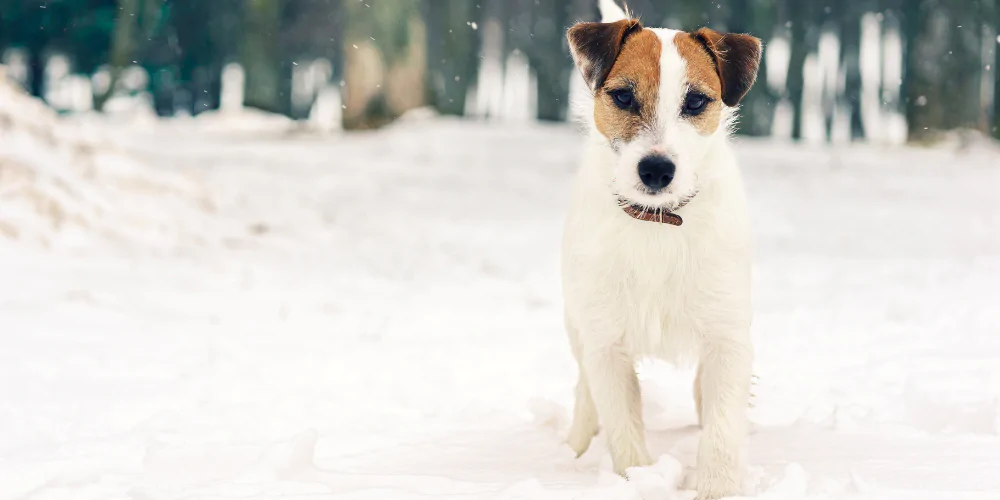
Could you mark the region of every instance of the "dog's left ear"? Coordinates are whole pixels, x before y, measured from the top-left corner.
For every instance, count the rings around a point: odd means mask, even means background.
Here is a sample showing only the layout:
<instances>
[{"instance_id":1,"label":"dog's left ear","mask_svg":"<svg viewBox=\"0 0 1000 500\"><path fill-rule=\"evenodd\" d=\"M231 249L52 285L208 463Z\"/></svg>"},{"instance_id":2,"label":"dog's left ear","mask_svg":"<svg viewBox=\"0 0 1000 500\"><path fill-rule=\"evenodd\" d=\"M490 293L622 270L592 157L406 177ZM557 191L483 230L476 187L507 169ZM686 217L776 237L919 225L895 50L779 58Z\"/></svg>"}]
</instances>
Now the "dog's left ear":
<instances>
[{"instance_id":1,"label":"dog's left ear","mask_svg":"<svg viewBox=\"0 0 1000 500\"><path fill-rule=\"evenodd\" d=\"M618 21L606 23L600 22L581 22L570 28L567 33L567 38L573 59L591 90L595 91L603 85L624 45L626 38L632 34L641 31L643 27L639 21L634 19L623 19Z\"/></svg>"},{"instance_id":2,"label":"dog's left ear","mask_svg":"<svg viewBox=\"0 0 1000 500\"><path fill-rule=\"evenodd\" d=\"M725 34L706 28L702 28L694 33L694 37L702 44L713 58L722 84L722 100L728 107L736 106L746 94L755 82L762 54L762 44L760 40L752 36L743 34Z\"/></svg>"}]
</instances>

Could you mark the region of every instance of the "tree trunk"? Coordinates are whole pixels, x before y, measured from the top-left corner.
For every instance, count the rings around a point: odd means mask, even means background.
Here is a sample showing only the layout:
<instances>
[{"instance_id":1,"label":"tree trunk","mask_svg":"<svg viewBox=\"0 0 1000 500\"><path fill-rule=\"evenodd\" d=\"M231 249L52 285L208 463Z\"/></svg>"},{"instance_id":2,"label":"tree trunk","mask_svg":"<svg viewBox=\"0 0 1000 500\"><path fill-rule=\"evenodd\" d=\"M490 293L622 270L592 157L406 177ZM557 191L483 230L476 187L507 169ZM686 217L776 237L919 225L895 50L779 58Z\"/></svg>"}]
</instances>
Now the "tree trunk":
<instances>
[{"instance_id":1,"label":"tree trunk","mask_svg":"<svg viewBox=\"0 0 1000 500\"><path fill-rule=\"evenodd\" d=\"M343 124L346 129L374 128L385 124L411 109L425 104L427 100L426 84L427 65L427 37L426 28L420 15L420 0L369 0L365 3L349 1L343 5L346 29L343 47L344 53L344 75L345 87Z\"/></svg>"},{"instance_id":2,"label":"tree trunk","mask_svg":"<svg viewBox=\"0 0 1000 500\"><path fill-rule=\"evenodd\" d=\"M110 76L107 90L102 94L94 97L94 107L97 111L101 111L106 103L114 94L122 72L130 64L134 48L133 39L139 13L139 0L118 0L118 10L115 21L110 50L109 70Z\"/></svg>"},{"instance_id":3,"label":"tree trunk","mask_svg":"<svg viewBox=\"0 0 1000 500\"><path fill-rule=\"evenodd\" d=\"M791 26L791 52L788 70L787 83L788 97L793 107L792 138L797 140L802 138L804 78L803 70L805 61L810 49L808 41L809 22L807 5L802 0L787 0L789 4L789 11Z\"/></svg>"},{"instance_id":4,"label":"tree trunk","mask_svg":"<svg viewBox=\"0 0 1000 500\"><path fill-rule=\"evenodd\" d=\"M762 58L757 77L757 81L742 101L737 133L756 136L765 136L770 134L774 108L777 98L771 90L766 80L767 69L766 58ZM772 1L733 0L730 4L728 26L729 31L739 33L748 33L761 39L765 46L773 36L776 9Z\"/></svg>"},{"instance_id":5,"label":"tree trunk","mask_svg":"<svg viewBox=\"0 0 1000 500\"><path fill-rule=\"evenodd\" d=\"M1000 25L994 24L993 20L997 17L997 5L996 0L981 0L980 7L980 15L974 20L980 33L980 45L978 55L981 62L980 87L980 99L978 129L987 135L993 134L994 111L997 91L995 82L996 74L995 62L998 45L997 37Z\"/></svg>"},{"instance_id":6,"label":"tree trunk","mask_svg":"<svg viewBox=\"0 0 1000 500\"><path fill-rule=\"evenodd\" d=\"M482 9L477 9L473 3L462 0L428 0L425 18L427 22L428 44L427 50L428 56L430 99L441 113L461 116L465 114L465 103L470 86L475 82L478 64L479 39Z\"/></svg>"},{"instance_id":7,"label":"tree trunk","mask_svg":"<svg viewBox=\"0 0 1000 500\"><path fill-rule=\"evenodd\" d=\"M152 95L154 108L158 116L164 117L171 116L175 113L174 104L174 96L176 91L175 84L175 75L169 70L165 68L150 75L150 91Z\"/></svg>"},{"instance_id":8,"label":"tree trunk","mask_svg":"<svg viewBox=\"0 0 1000 500\"><path fill-rule=\"evenodd\" d=\"M943 125L943 96L940 83L943 75L941 65L945 55L947 44L943 43L937 29L931 25L931 14L941 7L938 0L915 1L904 3L903 18L906 58L904 77L904 94L909 142L921 142L930 139Z\"/></svg>"},{"instance_id":9,"label":"tree trunk","mask_svg":"<svg viewBox=\"0 0 1000 500\"><path fill-rule=\"evenodd\" d=\"M290 111L290 96L284 92L282 78L286 77L281 64L278 43L278 34L281 22L281 0L247 0L245 18L244 36L242 50L242 63L246 74L244 105L270 112L286 114Z\"/></svg>"},{"instance_id":10,"label":"tree trunk","mask_svg":"<svg viewBox=\"0 0 1000 500\"><path fill-rule=\"evenodd\" d=\"M564 35L569 19L570 3L566 0L541 0L534 8L534 21L531 32L534 43L525 44L525 51L536 74L537 118L544 121L560 121L565 120L568 108L569 90L569 78L573 67L564 49Z\"/></svg>"},{"instance_id":11,"label":"tree trunk","mask_svg":"<svg viewBox=\"0 0 1000 500\"><path fill-rule=\"evenodd\" d=\"M857 140L863 139L865 134L862 116L862 82L860 68L861 18L865 10L848 7L843 10L843 16L840 23L841 57L841 67L844 72L844 91L840 98L841 109L847 109L850 115L850 140Z\"/></svg>"},{"instance_id":12,"label":"tree trunk","mask_svg":"<svg viewBox=\"0 0 1000 500\"><path fill-rule=\"evenodd\" d=\"M947 65L949 78L943 79L944 96L962 96L948 112L943 114L946 118L945 127L949 129L976 129L979 123L981 71L981 33L978 8L979 0L948 0L946 7L949 13L948 38L949 51L945 59Z\"/></svg>"},{"instance_id":13,"label":"tree trunk","mask_svg":"<svg viewBox=\"0 0 1000 500\"><path fill-rule=\"evenodd\" d=\"M28 89L32 96L43 98L44 91L45 65L46 61L43 47L39 45L40 46L28 48Z\"/></svg>"},{"instance_id":14,"label":"tree trunk","mask_svg":"<svg viewBox=\"0 0 1000 500\"><path fill-rule=\"evenodd\" d=\"M993 114L992 135L1000 140L1000 51L997 46L994 46L994 56L992 64L992 70L994 78L994 93ZM995 31L1000 36L1000 2L994 3L994 10L991 17ZM996 39L1000 44L1000 38Z\"/></svg>"}]
</instances>

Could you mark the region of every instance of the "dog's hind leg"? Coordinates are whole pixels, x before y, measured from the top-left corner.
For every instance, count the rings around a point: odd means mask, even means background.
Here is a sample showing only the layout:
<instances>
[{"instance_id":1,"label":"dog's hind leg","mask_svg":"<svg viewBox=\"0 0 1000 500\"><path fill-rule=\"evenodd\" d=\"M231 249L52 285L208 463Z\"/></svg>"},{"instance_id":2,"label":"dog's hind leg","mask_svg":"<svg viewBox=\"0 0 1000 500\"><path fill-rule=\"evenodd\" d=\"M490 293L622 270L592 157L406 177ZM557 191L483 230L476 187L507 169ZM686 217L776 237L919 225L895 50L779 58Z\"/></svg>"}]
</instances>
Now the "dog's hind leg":
<instances>
[{"instance_id":1,"label":"dog's hind leg","mask_svg":"<svg viewBox=\"0 0 1000 500\"><path fill-rule=\"evenodd\" d=\"M698 465L698 500L713 500L724 497L735 496L741 494L742 450L747 432L746 412L749 401L753 352L748 340L729 339L707 339L702 352L699 373L702 412L701 417L702 428L697 459Z\"/></svg>"},{"instance_id":2,"label":"dog's hind leg","mask_svg":"<svg viewBox=\"0 0 1000 500\"><path fill-rule=\"evenodd\" d=\"M627 469L631 467L651 465L645 441L640 390L632 356L620 345L616 344L595 350L584 349L583 364L592 397L601 423L605 432L615 472L624 476Z\"/></svg>"}]
</instances>

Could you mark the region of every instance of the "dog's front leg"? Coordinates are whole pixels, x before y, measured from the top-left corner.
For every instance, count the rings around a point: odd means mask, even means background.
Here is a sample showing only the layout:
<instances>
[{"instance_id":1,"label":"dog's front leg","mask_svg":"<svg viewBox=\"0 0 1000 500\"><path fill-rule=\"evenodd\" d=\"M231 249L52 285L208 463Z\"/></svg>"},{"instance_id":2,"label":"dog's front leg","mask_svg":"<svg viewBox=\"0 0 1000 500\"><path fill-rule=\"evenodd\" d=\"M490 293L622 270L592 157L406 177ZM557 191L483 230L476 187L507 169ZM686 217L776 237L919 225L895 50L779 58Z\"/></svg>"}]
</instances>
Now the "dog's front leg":
<instances>
[{"instance_id":1,"label":"dog's front leg","mask_svg":"<svg viewBox=\"0 0 1000 500\"><path fill-rule=\"evenodd\" d=\"M627 468L650 465L650 461L645 441L640 390L635 370L633 357L619 343L599 348L584 350L583 363L594 404L605 433L615 472L624 476Z\"/></svg>"},{"instance_id":2,"label":"dog's front leg","mask_svg":"<svg viewBox=\"0 0 1000 500\"><path fill-rule=\"evenodd\" d=\"M701 394L701 421L702 427L698 455L698 500L712 500L741 494L742 470L741 454L747 431L746 412L748 405L753 353L749 340L730 339L708 339L703 347L698 376Z\"/></svg>"}]
</instances>

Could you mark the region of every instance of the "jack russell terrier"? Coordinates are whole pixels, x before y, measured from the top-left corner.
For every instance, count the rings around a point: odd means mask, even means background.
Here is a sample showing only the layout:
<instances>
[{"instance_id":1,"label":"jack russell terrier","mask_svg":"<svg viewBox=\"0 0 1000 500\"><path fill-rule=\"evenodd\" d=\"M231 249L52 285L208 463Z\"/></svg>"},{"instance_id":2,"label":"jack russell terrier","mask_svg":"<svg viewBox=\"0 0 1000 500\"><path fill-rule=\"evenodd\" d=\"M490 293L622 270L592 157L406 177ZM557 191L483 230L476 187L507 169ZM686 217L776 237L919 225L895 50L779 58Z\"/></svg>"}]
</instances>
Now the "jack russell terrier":
<instances>
[{"instance_id":1,"label":"jack russell terrier","mask_svg":"<svg viewBox=\"0 0 1000 500\"><path fill-rule=\"evenodd\" d=\"M692 33L645 27L610 0L600 0L602 22L582 22L570 28L567 35L573 58L593 94L586 104L589 138L573 192L565 228L562 253L566 327L579 369L575 408L568 443L579 455L585 452L602 424L615 471L624 476L629 468L652 464L646 445L639 385L634 366L636 359L649 356L675 362L687 358L699 361L693 391L701 430L697 456L698 499L712 499L741 494L742 450L746 434L753 351L749 334L751 319L751 244L746 203L740 173L729 141L738 105L755 81L763 48L759 39L744 34L724 34L705 28Z\"/></svg>"}]
</instances>

